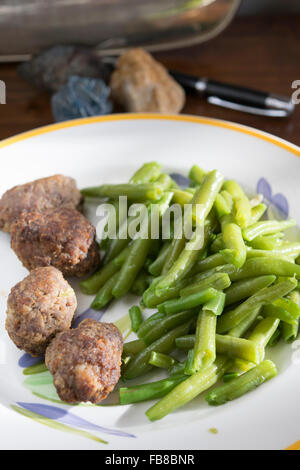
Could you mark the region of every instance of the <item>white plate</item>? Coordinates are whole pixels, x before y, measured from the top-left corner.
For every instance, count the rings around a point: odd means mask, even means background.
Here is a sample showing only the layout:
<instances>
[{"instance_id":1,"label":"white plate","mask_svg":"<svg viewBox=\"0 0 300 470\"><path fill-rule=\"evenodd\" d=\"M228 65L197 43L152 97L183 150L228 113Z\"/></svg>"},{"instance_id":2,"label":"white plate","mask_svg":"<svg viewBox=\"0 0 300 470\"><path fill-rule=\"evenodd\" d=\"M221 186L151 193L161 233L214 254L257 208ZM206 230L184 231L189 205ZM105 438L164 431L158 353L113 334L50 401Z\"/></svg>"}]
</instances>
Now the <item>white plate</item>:
<instances>
[{"instance_id":1,"label":"white plate","mask_svg":"<svg viewBox=\"0 0 300 470\"><path fill-rule=\"evenodd\" d=\"M210 408L201 397L157 423L149 423L143 413L150 404L124 407L95 407L89 406L67 407L33 395L32 390L48 396L50 387L25 388L23 371L18 362L23 355L9 340L4 329L6 299L11 287L25 276L26 272L10 248L8 235L0 233L0 356L0 448L54 449L284 449L300 438L298 395L300 390L299 343L289 346L279 345L272 354L280 370L279 376L259 389L223 407ZM73 176L81 187L108 182L126 182L135 170L144 162L155 160L162 162L166 171L186 172L196 162L206 169L217 168L227 176L236 179L255 192L259 180L264 177L272 187L273 194L282 193L288 202L290 215L300 221L299 148L265 133L228 122L185 116L137 115L115 115L70 122L43 128L0 143L2 170L0 174L0 193L15 185L57 173ZM53 419L42 423L23 417L10 409L15 404L54 417L78 430L78 435L62 432L58 421ZM112 306L103 318L116 319L125 315L132 298ZM91 434L108 441L106 445L91 440L79 433L86 426ZM79 314L89 306L90 298L79 294ZM96 428L91 424L118 431L115 435ZM217 428L218 434L211 433L210 428ZM89 423L78 422L79 417ZM44 424L58 427L53 429Z\"/></svg>"}]
</instances>

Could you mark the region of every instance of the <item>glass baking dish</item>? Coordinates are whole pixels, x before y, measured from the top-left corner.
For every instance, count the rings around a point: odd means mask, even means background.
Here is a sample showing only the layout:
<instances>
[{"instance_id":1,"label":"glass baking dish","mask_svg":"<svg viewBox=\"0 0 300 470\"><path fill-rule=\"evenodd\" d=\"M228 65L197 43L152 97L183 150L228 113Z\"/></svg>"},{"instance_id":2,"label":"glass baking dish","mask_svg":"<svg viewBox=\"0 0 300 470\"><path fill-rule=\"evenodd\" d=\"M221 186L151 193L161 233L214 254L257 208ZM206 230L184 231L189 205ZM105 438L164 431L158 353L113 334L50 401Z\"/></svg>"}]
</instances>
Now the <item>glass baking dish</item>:
<instances>
[{"instance_id":1,"label":"glass baking dish","mask_svg":"<svg viewBox=\"0 0 300 470\"><path fill-rule=\"evenodd\" d=\"M77 44L97 47L101 54L118 54L128 47L140 46L152 51L172 48L190 45L208 40L222 31L228 24L233 17L241 0L80 0L2 0L0 6L0 56L8 58L36 53L48 46L60 44Z\"/></svg>"}]
</instances>

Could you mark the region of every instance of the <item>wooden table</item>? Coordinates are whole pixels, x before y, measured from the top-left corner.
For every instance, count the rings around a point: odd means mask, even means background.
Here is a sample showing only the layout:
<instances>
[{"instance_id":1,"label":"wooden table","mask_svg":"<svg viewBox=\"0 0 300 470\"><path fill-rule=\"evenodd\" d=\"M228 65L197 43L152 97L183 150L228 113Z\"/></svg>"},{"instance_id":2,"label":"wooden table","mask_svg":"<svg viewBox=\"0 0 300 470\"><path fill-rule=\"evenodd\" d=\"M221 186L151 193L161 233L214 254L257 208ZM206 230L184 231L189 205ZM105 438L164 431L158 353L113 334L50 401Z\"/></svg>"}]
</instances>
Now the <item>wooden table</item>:
<instances>
[{"instance_id":1,"label":"wooden table","mask_svg":"<svg viewBox=\"0 0 300 470\"><path fill-rule=\"evenodd\" d=\"M201 76L205 76L222 81L234 83L289 96L292 92L291 85L293 81L300 78L300 43L299 39L300 23L300 14L291 16L257 17L236 18L226 31L216 38L208 43L189 48L156 54L157 58L170 68ZM16 64L2 65L0 67L0 79L5 81L7 85L7 105L0 105L0 139L37 127L53 122L48 94L40 92L17 76ZM255 127L283 138L300 146L300 104L296 108L295 114L288 118L265 118L223 109L208 104L195 95L189 95L187 101L184 112L189 114L200 115L228 120Z\"/></svg>"}]
</instances>

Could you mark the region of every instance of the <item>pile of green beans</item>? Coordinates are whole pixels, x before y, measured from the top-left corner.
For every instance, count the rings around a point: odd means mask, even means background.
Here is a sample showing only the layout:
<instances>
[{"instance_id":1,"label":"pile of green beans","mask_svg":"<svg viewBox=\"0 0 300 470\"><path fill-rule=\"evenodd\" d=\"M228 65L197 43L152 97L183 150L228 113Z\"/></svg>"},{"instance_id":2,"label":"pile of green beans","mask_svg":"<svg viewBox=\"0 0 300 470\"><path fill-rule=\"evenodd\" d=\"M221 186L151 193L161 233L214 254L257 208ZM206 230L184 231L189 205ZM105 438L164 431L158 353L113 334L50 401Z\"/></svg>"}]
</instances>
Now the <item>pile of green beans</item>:
<instances>
[{"instance_id":1,"label":"pile of green beans","mask_svg":"<svg viewBox=\"0 0 300 470\"><path fill-rule=\"evenodd\" d=\"M207 172L195 164L188 173L190 186L182 190L156 161L142 165L127 183L114 185L107 184L82 190L83 196L111 201L118 213L118 196L126 196L131 203L145 203L149 220L148 236L131 238L120 222L116 239L102 239L100 246L105 252L103 265L98 272L81 282L82 293L96 296L90 307L99 311L115 299L123 298L128 293L136 295L138 304L130 308L129 314L135 339L123 345L122 386L119 391L121 406L152 400L159 400L145 413L151 421L161 419L207 390L206 401L210 406L217 406L239 397L274 377L278 373L275 364L269 360L265 360L267 348L274 347L281 340L289 344L298 338L300 323L300 241L290 241L288 230L297 223L293 220L266 220L267 206L259 196L251 200L235 180L226 180L218 170ZM182 208L189 204L193 225L191 238L177 237L173 226L170 230L170 239L162 239L162 217L174 203ZM160 217L160 240L151 239L152 209L158 210ZM149 383L147 375L151 370L166 375L163 379ZM208 390L223 378L224 385Z\"/></svg>"}]
</instances>

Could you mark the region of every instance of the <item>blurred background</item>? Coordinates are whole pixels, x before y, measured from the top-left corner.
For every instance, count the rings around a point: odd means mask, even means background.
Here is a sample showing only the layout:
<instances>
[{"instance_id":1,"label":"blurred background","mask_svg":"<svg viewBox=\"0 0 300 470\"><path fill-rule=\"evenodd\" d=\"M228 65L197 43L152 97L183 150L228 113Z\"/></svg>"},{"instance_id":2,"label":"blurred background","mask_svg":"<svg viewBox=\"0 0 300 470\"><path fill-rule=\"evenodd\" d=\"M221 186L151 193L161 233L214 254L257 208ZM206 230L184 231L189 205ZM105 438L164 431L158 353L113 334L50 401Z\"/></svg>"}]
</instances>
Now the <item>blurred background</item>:
<instances>
[{"instance_id":1,"label":"blurred background","mask_svg":"<svg viewBox=\"0 0 300 470\"><path fill-rule=\"evenodd\" d=\"M227 83L290 97L293 92L292 83L300 78L299 60L300 54L300 0L76 0L0 0L0 78L6 85L6 105L0 105L0 139L59 120L88 115L129 111L110 98L110 77L117 57L130 47L142 47L151 52L156 60L172 71L188 73L194 77L203 77ZM186 89L186 103L182 112L234 121L261 129L300 145L300 104L288 118L274 118L245 113L212 105L203 96ZM77 108L81 99L85 113L80 114ZM67 81L74 75L82 77L71 84ZM74 91L77 98L73 103L68 102L69 97ZM93 97L94 102L84 102L88 93Z\"/></svg>"},{"instance_id":2,"label":"blurred background","mask_svg":"<svg viewBox=\"0 0 300 470\"><path fill-rule=\"evenodd\" d=\"M242 0L240 9L239 14L243 15L256 14L281 13L288 12L300 12L300 2L297 0Z\"/></svg>"}]
</instances>

